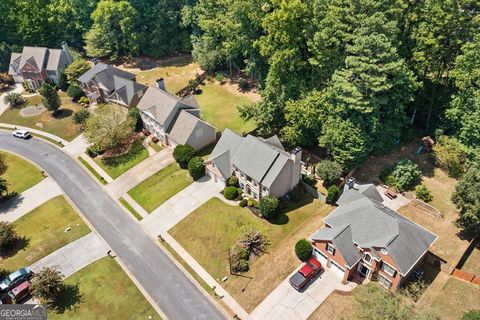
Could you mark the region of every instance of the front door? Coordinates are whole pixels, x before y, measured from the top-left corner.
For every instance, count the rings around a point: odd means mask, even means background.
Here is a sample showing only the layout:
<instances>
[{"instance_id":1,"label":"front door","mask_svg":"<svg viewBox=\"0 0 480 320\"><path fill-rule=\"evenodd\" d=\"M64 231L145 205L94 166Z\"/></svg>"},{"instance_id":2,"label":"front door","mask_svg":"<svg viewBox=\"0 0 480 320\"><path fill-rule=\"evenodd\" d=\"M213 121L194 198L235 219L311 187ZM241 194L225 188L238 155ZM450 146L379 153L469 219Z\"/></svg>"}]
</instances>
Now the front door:
<instances>
[{"instance_id":1,"label":"front door","mask_svg":"<svg viewBox=\"0 0 480 320\"><path fill-rule=\"evenodd\" d=\"M358 271L361 276L364 277L368 277L368 275L370 271L370 269L368 269L365 265L361 264L360 265Z\"/></svg>"}]
</instances>

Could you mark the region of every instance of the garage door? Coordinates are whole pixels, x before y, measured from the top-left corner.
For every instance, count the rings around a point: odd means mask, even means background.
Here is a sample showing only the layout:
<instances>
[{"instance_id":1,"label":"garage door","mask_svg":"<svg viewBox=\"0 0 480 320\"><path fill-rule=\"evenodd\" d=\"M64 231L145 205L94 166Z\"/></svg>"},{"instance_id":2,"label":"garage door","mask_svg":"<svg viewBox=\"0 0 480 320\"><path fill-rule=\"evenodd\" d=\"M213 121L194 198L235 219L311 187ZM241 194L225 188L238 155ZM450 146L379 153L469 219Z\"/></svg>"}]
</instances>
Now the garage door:
<instances>
[{"instance_id":1,"label":"garage door","mask_svg":"<svg viewBox=\"0 0 480 320\"><path fill-rule=\"evenodd\" d=\"M318 249L314 248L314 257L324 266L326 266L327 262L327 256L320 252Z\"/></svg>"},{"instance_id":2,"label":"garage door","mask_svg":"<svg viewBox=\"0 0 480 320\"><path fill-rule=\"evenodd\" d=\"M330 261L331 263L331 270L332 270L336 273L342 277L343 277L344 273L344 269L339 265L332 260Z\"/></svg>"}]
</instances>

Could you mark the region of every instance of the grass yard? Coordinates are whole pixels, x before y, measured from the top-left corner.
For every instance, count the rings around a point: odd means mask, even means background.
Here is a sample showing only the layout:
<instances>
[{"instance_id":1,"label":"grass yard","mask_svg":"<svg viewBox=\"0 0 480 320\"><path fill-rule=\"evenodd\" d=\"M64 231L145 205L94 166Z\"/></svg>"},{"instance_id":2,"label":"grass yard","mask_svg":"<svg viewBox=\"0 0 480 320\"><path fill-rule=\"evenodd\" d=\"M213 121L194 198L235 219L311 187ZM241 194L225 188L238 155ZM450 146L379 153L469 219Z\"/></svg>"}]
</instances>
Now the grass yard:
<instances>
[{"instance_id":1,"label":"grass yard","mask_svg":"<svg viewBox=\"0 0 480 320\"><path fill-rule=\"evenodd\" d=\"M68 141L71 141L81 133L79 126L73 123L73 113L83 108L79 104L72 103L70 97L65 97L62 93L62 105L59 110L60 114L58 117L54 118L51 111L45 111L40 114L32 116L24 116L20 113L22 108L29 106L41 105L42 103L40 95L26 98L27 102L20 108L8 108L4 113L0 115L0 122L23 126L33 128L51 133L60 137Z\"/></svg>"},{"instance_id":2,"label":"grass yard","mask_svg":"<svg viewBox=\"0 0 480 320\"><path fill-rule=\"evenodd\" d=\"M292 202L279 216L275 221L269 222L253 215L248 209L229 205L214 197L192 213L169 231L172 236L218 281L226 275L230 278L221 285L239 302L246 311L250 312L301 263L297 258L294 252L295 243L300 239L308 237L316 230L323 225L323 218L334 208L304 195L303 199L295 207ZM242 228L251 226L259 230L269 239L270 245L268 254L255 258L250 264L250 271L238 276L229 275L228 251L238 239Z\"/></svg>"},{"instance_id":3,"label":"grass yard","mask_svg":"<svg viewBox=\"0 0 480 320\"><path fill-rule=\"evenodd\" d=\"M120 199L119 197L119 202L139 221L143 219L143 217L127 202L122 196Z\"/></svg>"},{"instance_id":4,"label":"grass yard","mask_svg":"<svg viewBox=\"0 0 480 320\"><path fill-rule=\"evenodd\" d=\"M64 290L55 306L49 308L48 317L50 319L154 319L161 319L157 313L115 260L105 257L91 264L75 273L66 279L69 290Z\"/></svg>"},{"instance_id":5,"label":"grass yard","mask_svg":"<svg viewBox=\"0 0 480 320\"><path fill-rule=\"evenodd\" d=\"M12 271L25 266L28 266L69 243L74 241L89 233L90 229L81 218L69 204L63 196L57 196L28 213L13 223L19 236L25 237L25 241L21 241L16 253L12 252L11 256L0 260L0 268ZM63 231L68 227L72 227L71 231L67 232Z\"/></svg>"},{"instance_id":6,"label":"grass yard","mask_svg":"<svg viewBox=\"0 0 480 320\"><path fill-rule=\"evenodd\" d=\"M347 319L353 316L352 307L353 309L354 299L352 295L345 295L334 292L332 292L322 303L310 316L307 320L322 320L326 319L333 320L338 320Z\"/></svg>"},{"instance_id":7,"label":"grass yard","mask_svg":"<svg viewBox=\"0 0 480 320\"><path fill-rule=\"evenodd\" d=\"M9 192L16 192L21 193L37 184L45 178L37 167L20 157L11 153L1 151L1 153L5 155L8 168L6 172L2 177L2 178L6 179L9 184Z\"/></svg>"},{"instance_id":8,"label":"grass yard","mask_svg":"<svg viewBox=\"0 0 480 320\"><path fill-rule=\"evenodd\" d=\"M451 277L450 277L440 289L436 292L432 292L430 296L426 299L420 300L420 307L426 311L438 316L441 320L455 320L460 319L464 312L474 309L480 309L480 286Z\"/></svg>"},{"instance_id":9,"label":"grass yard","mask_svg":"<svg viewBox=\"0 0 480 320\"><path fill-rule=\"evenodd\" d=\"M254 100L251 95L242 93L235 89L236 87L226 84L222 85L216 82L206 81L205 85L200 86L202 93L195 96L196 99L200 107L202 119L203 119L216 127L216 129L222 132L226 127L240 134L244 133L248 133L255 129L255 125L253 121L244 122L240 117L237 108L239 106L253 102Z\"/></svg>"},{"instance_id":10,"label":"grass yard","mask_svg":"<svg viewBox=\"0 0 480 320\"><path fill-rule=\"evenodd\" d=\"M188 172L188 170L181 169L178 164L173 163L160 170L156 173L133 188L128 193L135 201L143 207L146 211L150 213L159 206L176 194L191 184L193 181Z\"/></svg>"},{"instance_id":11,"label":"grass yard","mask_svg":"<svg viewBox=\"0 0 480 320\"><path fill-rule=\"evenodd\" d=\"M147 70L133 69L125 69L128 71L136 74L136 80L140 83L156 86L156 79L163 78L165 79L165 86L168 91L175 93L186 86L189 80L194 79L197 73L201 73L202 72L198 64L191 62L186 63L182 63L164 66L162 66Z\"/></svg>"},{"instance_id":12,"label":"grass yard","mask_svg":"<svg viewBox=\"0 0 480 320\"><path fill-rule=\"evenodd\" d=\"M144 160L148 158L149 154L147 149L142 145L142 139L137 139L133 144L130 151L126 154L115 158L102 159L102 157L97 157L93 160L113 179L115 179L139 163Z\"/></svg>"}]
</instances>

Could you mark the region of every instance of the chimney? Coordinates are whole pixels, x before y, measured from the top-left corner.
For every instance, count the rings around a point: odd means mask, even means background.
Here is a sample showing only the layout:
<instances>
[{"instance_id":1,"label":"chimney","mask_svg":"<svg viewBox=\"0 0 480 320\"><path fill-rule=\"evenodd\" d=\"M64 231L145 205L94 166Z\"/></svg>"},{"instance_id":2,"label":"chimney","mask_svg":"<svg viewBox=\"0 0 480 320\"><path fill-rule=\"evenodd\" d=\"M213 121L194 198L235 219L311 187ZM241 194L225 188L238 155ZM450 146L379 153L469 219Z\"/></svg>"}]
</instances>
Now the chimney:
<instances>
[{"instance_id":1,"label":"chimney","mask_svg":"<svg viewBox=\"0 0 480 320\"><path fill-rule=\"evenodd\" d=\"M93 65L97 65L100 61L97 57L93 57L92 60L92 62L95 64Z\"/></svg>"},{"instance_id":2,"label":"chimney","mask_svg":"<svg viewBox=\"0 0 480 320\"><path fill-rule=\"evenodd\" d=\"M300 147L295 147L292 152L291 157L293 161L293 173L291 189L293 190L296 185L298 184L301 178L302 160L301 162L302 150Z\"/></svg>"},{"instance_id":3,"label":"chimney","mask_svg":"<svg viewBox=\"0 0 480 320\"><path fill-rule=\"evenodd\" d=\"M72 63L73 61L73 59L71 55L66 41L63 41L61 44L62 50L65 54L67 62L68 65Z\"/></svg>"},{"instance_id":4,"label":"chimney","mask_svg":"<svg viewBox=\"0 0 480 320\"><path fill-rule=\"evenodd\" d=\"M157 88L161 89L161 90L165 91L165 87L164 78L159 78L161 79L157 79L156 82Z\"/></svg>"},{"instance_id":5,"label":"chimney","mask_svg":"<svg viewBox=\"0 0 480 320\"><path fill-rule=\"evenodd\" d=\"M346 183L348 187L348 189L354 189L355 185L355 178L351 177L347 180L347 182Z\"/></svg>"}]
</instances>

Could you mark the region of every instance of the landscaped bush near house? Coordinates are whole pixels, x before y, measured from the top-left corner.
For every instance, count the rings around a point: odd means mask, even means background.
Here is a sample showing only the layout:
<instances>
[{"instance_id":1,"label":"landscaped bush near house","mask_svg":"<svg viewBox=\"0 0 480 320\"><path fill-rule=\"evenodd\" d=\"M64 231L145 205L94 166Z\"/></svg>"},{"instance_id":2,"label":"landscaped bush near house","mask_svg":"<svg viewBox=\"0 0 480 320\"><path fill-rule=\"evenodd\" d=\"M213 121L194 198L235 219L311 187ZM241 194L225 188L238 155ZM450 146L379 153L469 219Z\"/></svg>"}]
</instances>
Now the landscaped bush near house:
<instances>
[{"instance_id":1,"label":"landscaped bush near house","mask_svg":"<svg viewBox=\"0 0 480 320\"><path fill-rule=\"evenodd\" d=\"M68 87L67 94L70 98L71 97L74 102L78 101L84 94L79 85L73 84Z\"/></svg>"},{"instance_id":2,"label":"landscaped bush near house","mask_svg":"<svg viewBox=\"0 0 480 320\"><path fill-rule=\"evenodd\" d=\"M134 130L137 132L141 131L143 128L143 122L141 118L139 109L135 107L134 107L129 110L128 115L132 120L134 123Z\"/></svg>"},{"instance_id":3,"label":"landscaped bush near house","mask_svg":"<svg viewBox=\"0 0 480 320\"><path fill-rule=\"evenodd\" d=\"M176 161L180 166L180 167L185 168L187 167L188 163L195 155L195 150L189 145L177 145L174 150L173 155L173 156Z\"/></svg>"},{"instance_id":4,"label":"landscaped bush near house","mask_svg":"<svg viewBox=\"0 0 480 320\"><path fill-rule=\"evenodd\" d=\"M428 190L426 186L422 185L420 185L415 188L415 193L417 198L425 202L429 202L432 201L433 197L430 191L431 190Z\"/></svg>"},{"instance_id":5,"label":"landscaped bush near house","mask_svg":"<svg viewBox=\"0 0 480 320\"><path fill-rule=\"evenodd\" d=\"M250 85L248 81L244 79L240 79L238 84L241 91L246 91L250 90Z\"/></svg>"},{"instance_id":6,"label":"landscaped bush near house","mask_svg":"<svg viewBox=\"0 0 480 320\"><path fill-rule=\"evenodd\" d=\"M433 149L434 151L436 163L439 167L446 171L449 176L456 178L460 177L464 173L466 168L465 163L467 159L467 152L466 147L461 144L456 138L452 137L445 136L441 136L438 140Z\"/></svg>"},{"instance_id":7,"label":"landscaped bush near house","mask_svg":"<svg viewBox=\"0 0 480 320\"><path fill-rule=\"evenodd\" d=\"M397 190L402 191L407 190L417 184L420 180L421 176L421 172L417 164L407 159L403 159L399 161L390 175L393 182L393 185Z\"/></svg>"},{"instance_id":8,"label":"landscaped bush near house","mask_svg":"<svg viewBox=\"0 0 480 320\"><path fill-rule=\"evenodd\" d=\"M298 258L302 261L305 261L312 256L312 247L310 243L305 239L301 239L296 243L295 248L295 252Z\"/></svg>"},{"instance_id":9,"label":"landscaped bush near house","mask_svg":"<svg viewBox=\"0 0 480 320\"><path fill-rule=\"evenodd\" d=\"M327 195L326 202L329 204L335 204L339 194L339 188L335 185L331 185L327 190Z\"/></svg>"},{"instance_id":10,"label":"landscaped bush near house","mask_svg":"<svg viewBox=\"0 0 480 320\"><path fill-rule=\"evenodd\" d=\"M82 109L74 113L73 118L73 122L78 125L79 125L83 128L85 126L86 122L90 115L90 113L88 110Z\"/></svg>"},{"instance_id":11,"label":"landscaped bush near house","mask_svg":"<svg viewBox=\"0 0 480 320\"><path fill-rule=\"evenodd\" d=\"M203 159L200 157L193 157L188 163L188 170L190 175L194 180L198 180L199 179L205 175L205 168Z\"/></svg>"},{"instance_id":12,"label":"landscaped bush near house","mask_svg":"<svg viewBox=\"0 0 480 320\"><path fill-rule=\"evenodd\" d=\"M239 186L238 182L238 178L236 176L232 175L228 180L228 186L233 186L237 187Z\"/></svg>"},{"instance_id":13,"label":"landscaped bush near house","mask_svg":"<svg viewBox=\"0 0 480 320\"><path fill-rule=\"evenodd\" d=\"M274 217L278 214L279 205L279 201L277 198L270 196L264 196L260 201L259 208L261 213L266 219L270 219Z\"/></svg>"},{"instance_id":14,"label":"landscaped bush near house","mask_svg":"<svg viewBox=\"0 0 480 320\"><path fill-rule=\"evenodd\" d=\"M90 102L88 98L86 96L82 96L78 101L78 103L83 105L88 106Z\"/></svg>"},{"instance_id":15,"label":"landscaped bush near house","mask_svg":"<svg viewBox=\"0 0 480 320\"><path fill-rule=\"evenodd\" d=\"M246 199L242 199L239 204L240 207L246 207L247 205L248 200Z\"/></svg>"},{"instance_id":16,"label":"landscaped bush near house","mask_svg":"<svg viewBox=\"0 0 480 320\"><path fill-rule=\"evenodd\" d=\"M232 186L227 186L224 190L224 197L229 200L233 200L237 198L238 194L238 189Z\"/></svg>"},{"instance_id":17,"label":"landscaped bush near house","mask_svg":"<svg viewBox=\"0 0 480 320\"><path fill-rule=\"evenodd\" d=\"M311 186L314 186L315 184L315 176L312 174L307 175L303 176L303 181L307 184Z\"/></svg>"},{"instance_id":18,"label":"landscaped bush near house","mask_svg":"<svg viewBox=\"0 0 480 320\"><path fill-rule=\"evenodd\" d=\"M316 171L318 176L324 181L326 185L329 185L334 183L342 176L343 170L341 165L336 162L331 161L327 160L323 160L317 164L317 168Z\"/></svg>"}]
</instances>

